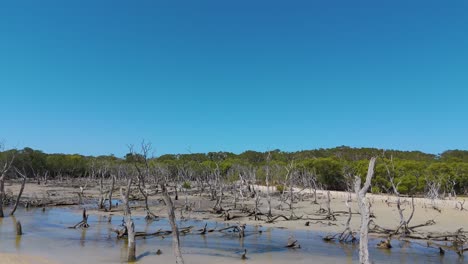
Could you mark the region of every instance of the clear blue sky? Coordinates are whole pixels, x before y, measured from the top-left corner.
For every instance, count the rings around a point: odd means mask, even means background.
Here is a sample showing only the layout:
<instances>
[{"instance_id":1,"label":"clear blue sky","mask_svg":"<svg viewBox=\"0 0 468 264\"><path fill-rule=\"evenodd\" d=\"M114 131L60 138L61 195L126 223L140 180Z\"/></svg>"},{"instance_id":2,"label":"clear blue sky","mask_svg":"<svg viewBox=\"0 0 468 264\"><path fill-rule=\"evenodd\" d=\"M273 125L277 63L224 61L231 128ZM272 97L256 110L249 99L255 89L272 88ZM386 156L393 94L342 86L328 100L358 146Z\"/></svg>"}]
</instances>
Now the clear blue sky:
<instances>
[{"instance_id":1,"label":"clear blue sky","mask_svg":"<svg viewBox=\"0 0 468 264\"><path fill-rule=\"evenodd\" d=\"M156 154L219 151L233 151L279 149L290 151L341 145L423 151L437 153L447 149L468 149L468 0L440 1L332 1L243 1L192 1L40 0L0 2L0 136L11 148L28 146L50 152L122 155L127 152L127 144L136 144L143 139L151 141L156 149Z\"/></svg>"}]
</instances>

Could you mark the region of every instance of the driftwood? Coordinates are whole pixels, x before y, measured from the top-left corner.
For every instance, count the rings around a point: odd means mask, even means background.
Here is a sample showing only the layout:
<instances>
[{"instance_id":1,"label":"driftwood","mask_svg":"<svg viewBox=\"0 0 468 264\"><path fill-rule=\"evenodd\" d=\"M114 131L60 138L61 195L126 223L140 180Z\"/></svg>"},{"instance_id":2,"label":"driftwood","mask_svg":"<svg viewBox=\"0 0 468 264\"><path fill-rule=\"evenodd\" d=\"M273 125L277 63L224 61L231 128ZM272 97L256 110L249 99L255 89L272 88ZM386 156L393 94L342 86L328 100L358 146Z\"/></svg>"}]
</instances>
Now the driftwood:
<instances>
[{"instance_id":1,"label":"driftwood","mask_svg":"<svg viewBox=\"0 0 468 264\"><path fill-rule=\"evenodd\" d=\"M289 217L282 215L278 215L274 217L268 217L268 220L264 222L269 223L274 223L277 219L282 218L287 221L295 220L299 220L303 219L303 216L297 217L298 216L293 216ZM310 218L306 220L317 220L315 219L310 219ZM324 219L319 219L322 220L326 220Z\"/></svg>"},{"instance_id":2,"label":"driftwood","mask_svg":"<svg viewBox=\"0 0 468 264\"><path fill-rule=\"evenodd\" d=\"M466 201L465 200L464 198L463 201L458 201L455 206L455 209L459 209L461 211L465 210L464 205Z\"/></svg>"},{"instance_id":3,"label":"driftwood","mask_svg":"<svg viewBox=\"0 0 468 264\"><path fill-rule=\"evenodd\" d=\"M301 248L300 243L299 245L298 240L294 240L296 239L292 236L288 238L288 245L287 243L286 248Z\"/></svg>"},{"instance_id":4,"label":"driftwood","mask_svg":"<svg viewBox=\"0 0 468 264\"><path fill-rule=\"evenodd\" d=\"M232 229L234 232L238 232L239 237L241 238L245 237L245 232L246 224L238 224L240 225L231 226L224 228L218 230L218 232L221 232Z\"/></svg>"},{"instance_id":5,"label":"driftwood","mask_svg":"<svg viewBox=\"0 0 468 264\"><path fill-rule=\"evenodd\" d=\"M82 221L81 221L73 226L68 228L74 229L79 228L89 228L89 224L87 223L88 217L89 215L86 214L86 210L84 207L82 215Z\"/></svg>"},{"instance_id":6,"label":"driftwood","mask_svg":"<svg viewBox=\"0 0 468 264\"><path fill-rule=\"evenodd\" d=\"M163 237L171 234L173 232L170 230L160 230L151 233L145 232L136 232L135 230L134 236L137 237L143 238L150 237L156 237L160 236ZM128 232L126 224L125 223L121 229L113 229L111 230L117 234L117 238L120 239L128 236Z\"/></svg>"},{"instance_id":7,"label":"driftwood","mask_svg":"<svg viewBox=\"0 0 468 264\"><path fill-rule=\"evenodd\" d=\"M442 235L438 236L430 236L431 239L442 238L444 239L438 241L443 241L446 243L451 241L451 245L448 245L440 244L431 240L427 242L427 246L430 247L435 247L439 249L440 254L444 254L446 249L447 250L455 251L458 255L463 256L464 252L468 251L468 247L465 247L465 245L468 241L468 239L465 232L461 229L460 229L455 232L456 233Z\"/></svg>"},{"instance_id":8,"label":"driftwood","mask_svg":"<svg viewBox=\"0 0 468 264\"><path fill-rule=\"evenodd\" d=\"M283 215L277 215L277 216L269 218L266 222L267 223L272 223L277 220L277 219L282 218L287 221L291 220L287 217Z\"/></svg>"},{"instance_id":9,"label":"driftwood","mask_svg":"<svg viewBox=\"0 0 468 264\"><path fill-rule=\"evenodd\" d=\"M204 235L207 233L210 233L216 231L215 229L207 229L207 222L202 229L198 229L197 232L200 232L197 234Z\"/></svg>"},{"instance_id":10,"label":"driftwood","mask_svg":"<svg viewBox=\"0 0 468 264\"><path fill-rule=\"evenodd\" d=\"M335 238L340 234L336 234L332 235L327 235L324 237L322 237L323 240L327 242L329 242L335 240Z\"/></svg>"},{"instance_id":11,"label":"driftwood","mask_svg":"<svg viewBox=\"0 0 468 264\"><path fill-rule=\"evenodd\" d=\"M183 227L179 228L179 232L184 235L190 233L193 228L193 226L189 226L187 227Z\"/></svg>"},{"instance_id":12,"label":"driftwood","mask_svg":"<svg viewBox=\"0 0 468 264\"><path fill-rule=\"evenodd\" d=\"M369 223L369 231L372 233L384 234L391 235L395 235L399 234L399 230L401 229L401 225L396 229L390 229L382 227L378 225L372 220ZM429 220L425 222L427 223L410 226L406 226L405 229L407 232L401 234L410 238L415 236L410 235L416 231L414 229L426 226L434 225L436 221L432 220ZM425 238L420 238L423 239Z\"/></svg>"},{"instance_id":13,"label":"driftwood","mask_svg":"<svg viewBox=\"0 0 468 264\"><path fill-rule=\"evenodd\" d=\"M203 235L207 233L207 228L206 230L207 224L205 224L203 229L198 230L200 233L199 234Z\"/></svg>"},{"instance_id":14,"label":"driftwood","mask_svg":"<svg viewBox=\"0 0 468 264\"><path fill-rule=\"evenodd\" d=\"M149 210L146 207L145 209L146 213L145 220L150 222L151 221L158 220L159 218L160 217L154 214Z\"/></svg>"},{"instance_id":15,"label":"driftwood","mask_svg":"<svg viewBox=\"0 0 468 264\"><path fill-rule=\"evenodd\" d=\"M220 217L224 217L224 221L226 221L233 220L233 219L242 217L244 216L232 215L230 214L230 210L227 210L223 212L220 216Z\"/></svg>"},{"instance_id":16,"label":"driftwood","mask_svg":"<svg viewBox=\"0 0 468 264\"><path fill-rule=\"evenodd\" d=\"M61 199L53 199L55 200L49 199L33 199L25 202L25 206L28 207L43 207L50 206L48 207L65 206L77 205L82 204L74 199L70 198L63 198Z\"/></svg>"},{"instance_id":17,"label":"driftwood","mask_svg":"<svg viewBox=\"0 0 468 264\"><path fill-rule=\"evenodd\" d=\"M247 259L246 255L247 253L247 249L244 249L244 253L242 254L241 259L245 260L246 259Z\"/></svg>"},{"instance_id":18,"label":"driftwood","mask_svg":"<svg viewBox=\"0 0 468 264\"><path fill-rule=\"evenodd\" d=\"M123 238L123 237L128 235L127 230L127 228L125 224L122 224L123 228L121 229L112 229L112 231L113 231L117 234L117 238Z\"/></svg>"},{"instance_id":19,"label":"driftwood","mask_svg":"<svg viewBox=\"0 0 468 264\"><path fill-rule=\"evenodd\" d=\"M391 236L390 236L385 240L380 241L377 245L377 248L385 249L389 249L392 248L391 241Z\"/></svg>"},{"instance_id":20,"label":"driftwood","mask_svg":"<svg viewBox=\"0 0 468 264\"><path fill-rule=\"evenodd\" d=\"M463 255L468 249L464 247L468 240L468 232L464 231L460 229L455 232L437 233L420 233L415 231L414 229L435 224L434 220L428 220L426 223L408 227L411 232L410 234L398 234L398 236L403 236L404 238L416 240L422 240L427 241L427 246L429 247L438 249L440 254L443 255L447 249L455 252L460 255ZM387 229L377 225L372 221L370 221L370 232L379 234L383 234L388 235L387 240L381 241L378 245L379 248L391 248L390 238L395 235L397 230L391 229ZM446 244L441 244L436 242L443 242ZM451 243L451 245L447 245L446 243Z\"/></svg>"}]
</instances>

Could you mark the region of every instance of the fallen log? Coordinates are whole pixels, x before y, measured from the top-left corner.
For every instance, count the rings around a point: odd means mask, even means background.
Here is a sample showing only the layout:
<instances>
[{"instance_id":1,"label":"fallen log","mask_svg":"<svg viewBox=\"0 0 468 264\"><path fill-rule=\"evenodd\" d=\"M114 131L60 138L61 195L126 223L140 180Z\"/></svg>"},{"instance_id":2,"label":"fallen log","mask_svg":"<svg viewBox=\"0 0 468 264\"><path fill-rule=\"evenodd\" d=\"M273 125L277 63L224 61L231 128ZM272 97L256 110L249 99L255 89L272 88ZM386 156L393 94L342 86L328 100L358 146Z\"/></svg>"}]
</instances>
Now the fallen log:
<instances>
[{"instance_id":1,"label":"fallen log","mask_svg":"<svg viewBox=\"0 0 468 264\"><path fill-rule=\"evenodd\" d=\"M268 223L272 223L276 220L280 218L282 218L287 221L289 221L289 218L283 215L278 215L272 218L268 217L269 219L265 222Z\"/></svg>"},{"instance_id":2,"label":"fallen log","mask_svg":"<svg viewBox=\"0 0 468 264\"><path fill-rule=\"evenodd\" d=\"M87 223L88 217L89 215L86 214L86 210L84 207L82 217L82 221L81 221L72 227L68 227L72 229L81 228L89 228L89 224Z\"/></svg>"},{"instance_id":3,"label":"fallen log","mask_svg":"<svg viewBox=\"0 0 468 264\"><path fill-rule=\"evenodd\" d=\"M288 245L287 243L286 248L301 248L300 244L298 242L298 240L297 240L292 236L288 238Z\"/></svg>"}]
</instances>

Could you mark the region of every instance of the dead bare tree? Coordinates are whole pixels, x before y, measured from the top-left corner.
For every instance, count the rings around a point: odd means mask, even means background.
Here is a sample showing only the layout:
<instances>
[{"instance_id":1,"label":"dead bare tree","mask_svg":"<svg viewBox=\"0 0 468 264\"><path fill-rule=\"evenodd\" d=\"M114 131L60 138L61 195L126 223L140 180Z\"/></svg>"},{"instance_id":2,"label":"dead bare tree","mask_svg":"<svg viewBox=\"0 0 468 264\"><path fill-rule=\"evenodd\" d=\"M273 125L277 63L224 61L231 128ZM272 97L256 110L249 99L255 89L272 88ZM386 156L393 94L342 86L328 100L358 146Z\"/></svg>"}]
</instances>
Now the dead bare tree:
<instances>
[{"instance_id":1,"label":"dead bare tree","mask_svg":"<svg viewBox=\"0 0 468 264\"><path fill-rule=\"evenodd\" d=\"M10 216L13 216L16 211L20 201L22 195L25 187L25 185L27 178L24 168L22 172L16 168L15 167L16 174L22 178L22 180L20 190L15 201L14 207L10 213Z\"/></svg>"},{"instance_id":2,"label":"dead bare tree","mask_svg":"<svg viewBox=\"0 0 468 264\"><path fill-rule=\"evenodd\" d=\"M347 241L354 242L356 239L354 235L354 234L350 228L350 222L352 218L351 204L350 206L351 201L351 192L348 192L348 196L345 202L348 209L348 217L346 222L344 231L340 234L339 239L342 242L349 242Z\"/></svg>"},{"instance_id":3,"label":"dead bare tree","mask_svg":"<svg viewBox=\"0 0 468 264\"><path fill-rule=\"evenodd\" d=\"M113 192L115 184L116 179L115 175L111 175L111 186L109 192L108 201L109 199L109 209L107 210L111 211L112 209L112 200Z\"/></svg>"},{"instance_id":4,"label":"dead bare tree","mask_svg":"<svg viewBox=\"0 0 468 264\"><path fill-rule=\"evenodd\" d=\"M265 172L266 170L266 176L265 181L267 189L267 217L272 217L271 199L270 190L270 167L271 155L270 151L268 151L266 161Z\"/></svg>"},{"instance_id":5,"label":"dead bare tree","mask_svg":"<svg viewBox=\"0 0 468 264\"><path fill-rule=\"evenodd\" d=\"M396 230L394 234L398 233L400 229L403 229L403 234L408 234L412 231L408 228L408 226L414 214L415 209L414 202L414 198L412 198L412 205L411 203L412 210L410 216L406 220L403 213L404 209L402 209L401 204L401 196L398 190L399 184L400 186L401 181L395 182L396 175L396 171L393 160L393 159L392 155L389 162L389 165L386 161L384 164L387 172L387 176L392 188L393 193L394 193L397 198L397 209L399 213L400 221L399 226Z\"/></svg>"},{"instance_id":6,"label":"dead bare tree","mask_svg":"<svg viewBox=\"0 0 468 264\"><path fill-rule=\"evenodd\" d=\"M149 193L149 189L146 184L146 182L150 177L151 172L151 168L149 162L149 156L152 149L151 143L143 141L142 140L140 153L134 153L133 146L129 146L130 153L133 155L132 161L135 168L137 172L137 186L140 193L143 196L145 205L145 210L147 214L145 218L147 220L152 220L158 217L152 213L149 207L148 201Z\"/></svg>"},{"instance_id":7,"label":"dead bare tree","mask_svg":"<svg viewBox=\"0 0 468 264\"><path fill-rule=\"evenodd\" d=\"M209 179L210 179L208 183L210 190L210 195L212 200L216 200L216 202L213 208L213 211L220 213L224 210L222 204L224 196L224 184L221 178L221 172L219 166L219 165L216 161L215 166L215 167L210 169L211 173L209 175Z\"/></svg>"},{"instance_id":8,"label":"dead bare tree","mask_svg":"<svg viewBox=\"0 0 468 264\"><path fill-rule=\"evenodd\" d=\"M287 203L290 211L290 219L294 217L294 193L293 189L295 173L296 173L294 161L291 161L285 168L286 172L284 184L285 189L288 185L289 187L289 194L288 192L289 198L288 196L289 200Z\"/></svg>"},{"instance_id":9,"label":"dead bare tree","mask_svg":"<svg viewBox=\"0 0 468 264\"><path fill-rule=\"evenodd\" d=\"M85 183L84 185L79 187L80 191L78 193L79 199L79 203L81 204L83 203L84 193L84 192L87 188L88 184L90 180L90 177L86 177ZM47 173L46 174L47 176Z\"/></svg>"},{"instance_id":10,"label":"dead bare tree","mask_svg":"<svg viewBox=\"0 0 468 264\"><path fill-rule=\"evenodd\" d=\"M351 210L352 195L351 195L353 191L355 178L355 172L350 168L346 168L345 167L344 172L347 194L347 199L345 200L345 204L348 210L348 217L346 222L344 231L339 235L339 241L342 242L349 242L354 243L356 240L355 233L351 231L350 224L352 217L352 208ZM331 237L329 238L333 238L335 237Z\"/></svg>"},{"instance_id":11,"label":"dead bare tree","mask_svg":"<svg viewBox=\"0 0 468 264\"><path fill-rule=\"evenodd\" d=\"M106 163L98 165L97 171L96 173L93 168L93 175L99 177L99 192L98 209L104 209L105 207L104 202L105 204L105 193L106 193L104 189L103 182L105 178L108 174L109 172L109 168L108 164L104 164Z\"/></svg>"},{"instance_id":12,"label":"dead bare tree","mask_svg":"<svg viewBox=\"0 0 468 264\"><path fill-rule=\"evenodd\" d=\"M426 176L426 197L431 200L432 208L435 210L440 212L441 211L436 205L436 199L437 201L440 197L439 194L441 186L441 182L440 181L436 179L430 178Z\"/></svg>"},{"instance_id":13,"label":"dead bare tree","mask_svg":"<svg viewBox=\"0 0 468 264\"><path fill-rule=\"evenodd\" d=\"M457 182L455 179L448 179L446 182L446 188L449 192L449 199L455 199L456 201L457 196L455 188L458 183Z\"/></svg>"},{"instance_id":14,"label":"dead bare tree","mask_svg":"<svg viewBox=\"0 0 468 264\"><path fill-rule=\"evenodd\" d=\"M311 193L313 189L313 194L314 200L312 200L312 204L318 204L317 197L317 192L318 186L317 181L317 177L316 173L315 168L311 170L304 169L302 173L303 175L303 185L309 187Z\"/></svg>"},{"instance_id":15,"label":"dead bare tree","mask_svg":"<svg viewBox=\"0 0 468 264\"><path fill-rule=\"evenodd\" d=\"M178 174L182 179L183 183L182 188L185 198L184 205L184 209L187 211L191 209L189 204L188 197L188 189L192 187L190 183L194 175L194 171L188 166L184 164L185 165L178 166L177 171L178 169Z\"/></svg>"},{"instance_id":16,"label":"dead bare tree","mask_svg":"<svg viewBox=\"0 0 468 264\"><path fill-rule=\"evenodd\" d=\"M363 187L361 189L361 178L358 176L355 177L355 191L359 208L361 214L360 233L359 256L359 260L361 264L370 264L368 249L368 234L370 215L370 205L366 197L367 192L370 187L372 178L374 174L374 171L376 159L377 158L373 157L370 160L367 173L366 180Z\"/></svg>"},{"instance_id":17,"label":"dead bare tree","mask_svg":"<svg viewBox=\"0 0 468 264\"><path fill-rule=\"evenodd\" d=\"M124 209L125 225L125 229L123 233L127 233L128 244L128 248L127 261L132 262L136 260L136 251L135 234L135 230L134 223L131 217L131 211L129 203L129 196L131 191L131 187L133 179L131 175L129 175L123 166L119 166L119 173L125 175L127 186L124 193L122 186L120 189L121 198L123 203Z\"/></svg>"},{"instance_id":18,"label":"dead bare tree","mask_svg":"<svg viewBox=\"0 0 468 264\"><path fill-rule=\"evenodd\" d=\"M5 179L11 168L16 156L16 151L11 151L7 153L5 151L1 157L0 155L0 218L4 217L3 205L5 198ZM4 151L4 145L1 141L0 144L0 151Z\"/></svg>"},{"instance_id":19,"label":"dead bare tree","mask_svg":"<svg viewBox=\"0 0 468 264\"><path fill-rule=\"evenodd\" d=\"M131 211L129 203L129 196L131 191L131 187L133 180L133 178L128 173L125 166L121 165L118 172L119 174L120 179L122 176L125 177L126 183L126 188L124 193L122 186L120 189L121 198L123 205L124 216L131 215Z\"/></svg>"},{"instance_id":20,"label":"dead bare tree","mask_svg":"<svg viewBox=\"0 0 468 264\"><path fill-rule=\"evenodd\" d=\"M253 187L254 195L254 220L261 220L259 216L262 213L259 211L260 201L260 195L259 191L254 189L256 187Z\"/></svg>"},{"instance_id":21,"label":"dead bare tree","mask_svg":"<svg viewBox=\"0 0 468 264\"><path fill-rule=\"evenodd\" d=\"M44 185L47 185L48 184L48 180L50 173L49 171L45 171L44 175L43 173L42 181ZM60 172L59 175L61 175Z\"/></svg>"},{"instance_id":22,"label":"dead bare tree","mask_svg":"<svg viewBox=\"0 0 468 264\"><path fill-rule=\"evenodd\" d=\"M238 191L241 201L242 202L241 207L244 208L245 206L245 200L246 196L244 192L244 187L248 185L248 183L244 176L242 172L242 168L239 168L239 166L237 166L236 171L238 174L239 179L238 184L236 184L237 189L236 192Z\"/></svg>"},{"instance_id":23,"label":"dead bare tree","mask_svg":"<svg viewBox=\"0 0 468 264\"><path fill-rule=\"evenodd\" d=\"M179 264L183 264L184 262L181 251L180 247L179 232L178 227L176 221L175 212L175 208L173 203L168 193L166 184L168 181L168 175L166 174L167 175L163 175L162 179L161 184L162 193L164 202L165 202L168 214L168 219L171 226L173 239L173 252L176 259L176 263Z\"/></svg>"},{"instance_id":24,"label":"dead bare tree","mask_svg":"<svg viewBox=\"0 0 468 264\"><path fill-rule=\"evenodd\" d=\"M210 199L213 200L217 200L218 198L218 190L220 186L220 180L221 176L220 173L219 164L215 162L215 167L213 168L207 168L207 171L209 171L208 176L207 182L210 192Z\"/></svg>"},{"instance_id":25,"label":"dead bare tree","mask_svg":"<svg viewBox=\"0 0 468 264\"><path fill-rule=\"evenodd\" d=\"M256 187L257 179L257 168L253 166L238 166L239 174L240 179L241 179L239 188L243 198L245 198L243 190L241 190L245 188L246 190L245 194L248 194L248 197L254 199L254 209L250 212L249 216L253 215L255 220L259 220L259 215L263 214L259 211L260 201L260 190ZM243 207L243 210L250 211L249 209Z\"/></svg>"},{"instance_id":26,"label":"dead bare tree","mask_svg":"<svg viewBox=\"0 0 468 264\"><path fill-rule=\"evenodd\" d=\"M455 208L460 210L461 211L465 210L464 207L465 202L466 202L464 198L463 201L458 201L456 204Z\"/></svg>"}]
</instances>

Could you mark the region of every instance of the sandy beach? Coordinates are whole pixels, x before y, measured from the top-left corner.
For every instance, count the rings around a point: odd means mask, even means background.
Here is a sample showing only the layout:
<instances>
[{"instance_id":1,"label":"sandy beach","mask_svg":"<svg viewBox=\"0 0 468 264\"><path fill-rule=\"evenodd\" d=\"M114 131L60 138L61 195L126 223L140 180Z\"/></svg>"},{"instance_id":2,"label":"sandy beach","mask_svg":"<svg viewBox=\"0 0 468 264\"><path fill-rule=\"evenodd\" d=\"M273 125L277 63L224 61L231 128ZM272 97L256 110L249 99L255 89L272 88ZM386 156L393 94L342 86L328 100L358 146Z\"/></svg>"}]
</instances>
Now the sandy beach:
<instances>
[{"instance_id":1,"label":"sandy beach","mask_svg":"<svg viewBox=\"0 0 468 264\"><path fill-rule=\"evenodd\" d=\"M39 256L30 256L22 254L14 254L0 253L0 263L5 264L59 264L56 262L54 262Z\"/></svg>"}]
</instances>

